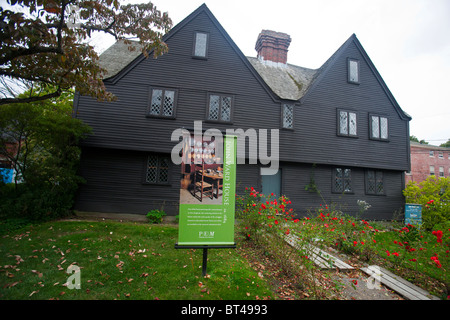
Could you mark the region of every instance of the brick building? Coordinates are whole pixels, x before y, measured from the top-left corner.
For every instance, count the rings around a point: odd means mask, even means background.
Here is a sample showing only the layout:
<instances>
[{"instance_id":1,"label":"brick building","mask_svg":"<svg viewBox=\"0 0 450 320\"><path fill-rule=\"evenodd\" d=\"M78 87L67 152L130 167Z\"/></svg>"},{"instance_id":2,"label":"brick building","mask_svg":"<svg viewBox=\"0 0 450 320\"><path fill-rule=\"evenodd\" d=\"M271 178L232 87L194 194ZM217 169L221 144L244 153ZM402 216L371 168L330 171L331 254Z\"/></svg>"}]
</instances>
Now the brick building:
<instances>
[{"instance_id":1,"label":"brick building","mask_svg":"<svg viewBox=\"0 0 450 320\"><path fill-rule=\"evenodd\" d=\"M411 162L411 171L406 173L406 183L413 181L420 182L425 180L428 176L433 175L444 177L450 177L450 148L441 147L430 145L422 144L415 142L410 142Z\"/></svg>"}]
</instances>

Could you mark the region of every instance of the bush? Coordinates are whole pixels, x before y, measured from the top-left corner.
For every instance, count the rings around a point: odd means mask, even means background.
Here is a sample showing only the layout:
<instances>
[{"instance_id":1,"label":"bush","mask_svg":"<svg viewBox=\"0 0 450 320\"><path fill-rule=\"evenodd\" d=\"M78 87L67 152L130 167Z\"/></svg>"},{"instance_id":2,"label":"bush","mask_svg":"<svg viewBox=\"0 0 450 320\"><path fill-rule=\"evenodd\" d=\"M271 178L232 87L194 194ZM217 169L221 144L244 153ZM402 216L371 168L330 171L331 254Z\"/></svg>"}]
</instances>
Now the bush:
<instances>
[{"instance_id":1,"label":"bush","mask_svg":"<svg viewBox=\"0 0 450 320\"><path fill-rule=\"evenodd\" d=\"M146 216L149 222L152 223L157 224L162 223L163 217L167 215L166 214L163 210L159 210L156 209L149 211Z\"/></svg>"},{"instance_id":2,"label":"bush","mask_svg":"<svg viewBox=\"0 0 450 320\"><path fill-rule=\"evenodd\" d=\"M40 187L30 186L26 184L20 184L15 187L14 184L0 186L0 196L2 200L0 204L0 216L4 218L11 218L26 219L32 221L44 221L67 216L71 214L74 200L74 196L75 190L63 188L49 188L41 185Z\"/></svg>"},{"instance_id":3,"label":"bush","mask_svg":"<svg viewBox=\"0 0 450 320\"><path fill-rule=\"evenodd\" d=\"M425 181L419 183L413 182L408 183L403 193L406 198L406 203L422 204L422 217L423 227L428 230L432 230L436 224L444 223L450 220L450 178L446 178L433 176L429 176Z\"/></svg>"},{"instance_id":4,"label":"bush","mask_svg":"<svg viewBox=\"0 0 450 320\"><path fill-rule=\"evenodd\" d=\"M71 212L78 184L85 182L77 173L81 151L77 144L92 130L78 119L72 117L72 108L73 94L64 94L60 97L28 104L26 103L0 106L0 153L10 163L16 174L13 184L6 185L2 183L0 187L0 216L4 218L25 218L33 220L46 220L66 216ZM14 148L7 147L12 143L16 143ZM24 94L32 95L33 91Z\"/></svg>"}]
</instances>

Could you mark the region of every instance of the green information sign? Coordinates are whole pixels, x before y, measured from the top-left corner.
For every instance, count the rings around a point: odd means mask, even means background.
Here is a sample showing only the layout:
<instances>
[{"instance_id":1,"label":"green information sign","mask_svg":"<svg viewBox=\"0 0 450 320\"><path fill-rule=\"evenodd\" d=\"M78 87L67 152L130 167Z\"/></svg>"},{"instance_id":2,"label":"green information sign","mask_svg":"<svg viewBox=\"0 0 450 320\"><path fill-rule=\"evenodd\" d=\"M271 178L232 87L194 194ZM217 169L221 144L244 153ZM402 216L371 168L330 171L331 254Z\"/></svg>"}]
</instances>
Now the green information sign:
<instances>
[{"instance_id":1,"label":"green information sign","mask_svg":"<svg viewBox=\"0 0 450 320\"><path fill-rule=\"evenodd\" d=\"M236 177L236 136L200 137L192 135L185 137L183 147L179 215L179 227L178 246L199 246L204 245L213 246L234 245L235 199Z\"/></svg>"}]
</instances>

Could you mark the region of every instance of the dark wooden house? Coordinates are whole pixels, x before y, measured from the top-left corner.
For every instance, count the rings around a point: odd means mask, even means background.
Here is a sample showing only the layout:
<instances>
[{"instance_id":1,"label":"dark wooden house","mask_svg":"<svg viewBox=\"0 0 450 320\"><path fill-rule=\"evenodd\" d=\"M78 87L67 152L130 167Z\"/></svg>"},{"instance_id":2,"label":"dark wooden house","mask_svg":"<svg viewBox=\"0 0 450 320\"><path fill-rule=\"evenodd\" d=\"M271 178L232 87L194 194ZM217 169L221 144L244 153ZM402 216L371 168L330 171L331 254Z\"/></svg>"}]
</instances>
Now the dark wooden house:
<instances>
[{"instance_id":1,"label":"dark wooden house","mask_svg":"<svg viewBox=\"0 0 450 320\"><path fill-rule=\"evenodd\" d=\"M180 190L180 166L171 162L170 153L177 142L171 142L171 133L178 128L193 129L194 121L203 120L203 129L214 128L222 130L229 128L279 129L279 145L280 169L276 175L262 175L265 166L258 164L240 164L237 168L237 189L239 193L251 186L264 192L282 193L290 198L297 213L301 215L321 204L333 205L348 213L355 214L358 210L357 200L366 200L371 206L366 215L374 219L387 219L404 207L404 172L410 169L409 136L409 117L399 106L356 36L352 35L318 70L307 69L287 63L287 51L291 39L287 34L263 30L256 41L257 58L245 57L207 7L202 5L171 30L165 37L170 52L156 59L144 57L138 50L130 52L122 42L117 42L102 54L101 62L108 72L104 82L108 90L116 95L117 101L110 103L101 103L89 97L77 96L74 102L74 115L93 127L93 134L83 142L80 174L88 181L80 187L75 209L86 211L141 213L163 206L168 214L177 215Z\"/></svg>"}]
</instances>

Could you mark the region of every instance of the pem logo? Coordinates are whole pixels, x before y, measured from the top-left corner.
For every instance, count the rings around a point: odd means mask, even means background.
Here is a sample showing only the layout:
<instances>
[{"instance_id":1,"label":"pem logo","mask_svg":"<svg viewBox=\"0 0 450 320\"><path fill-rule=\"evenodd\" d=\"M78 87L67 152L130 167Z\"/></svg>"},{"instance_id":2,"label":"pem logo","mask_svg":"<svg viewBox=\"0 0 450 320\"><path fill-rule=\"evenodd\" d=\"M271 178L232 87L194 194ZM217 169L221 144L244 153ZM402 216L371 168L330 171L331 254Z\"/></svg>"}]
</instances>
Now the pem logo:
<instances>
[{"instance_id":1,"label":"pem logo","mask_svg":"<svg viewBox=\"0 0 450 320\"><path fill-rule=\"evenodd\" d=\"M201 239L208 238L214 238L215 234L214 233L216 232L212 231L199 231L199 238L203 238Z\"/></svg>"}]
</instances>

